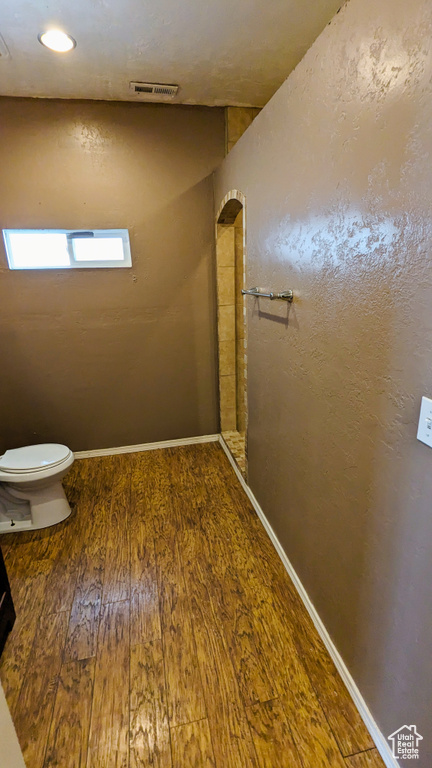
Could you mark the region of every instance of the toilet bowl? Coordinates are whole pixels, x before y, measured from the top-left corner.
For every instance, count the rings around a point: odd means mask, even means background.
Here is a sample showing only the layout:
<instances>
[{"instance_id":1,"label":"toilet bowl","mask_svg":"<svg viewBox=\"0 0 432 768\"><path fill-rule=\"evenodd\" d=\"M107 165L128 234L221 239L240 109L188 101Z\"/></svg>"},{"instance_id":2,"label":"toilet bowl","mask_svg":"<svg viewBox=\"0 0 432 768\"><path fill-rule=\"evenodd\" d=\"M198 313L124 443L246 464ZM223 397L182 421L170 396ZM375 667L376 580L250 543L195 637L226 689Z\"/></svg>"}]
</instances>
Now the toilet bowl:
<instances>
[{"instance_id":1,"label":"toilet bowl","mask_svg":"<svg viewBox=\"0 0 432 768\"><path fill-rule=\"evenodd\" d=\"M70 515L71 510L65 495L61 481L74 462L74 455L66 446L58 444L40 444L6 451L0 458L0 534L13 531L41 529L63 521Z\"/></svg>"}]
</instances>

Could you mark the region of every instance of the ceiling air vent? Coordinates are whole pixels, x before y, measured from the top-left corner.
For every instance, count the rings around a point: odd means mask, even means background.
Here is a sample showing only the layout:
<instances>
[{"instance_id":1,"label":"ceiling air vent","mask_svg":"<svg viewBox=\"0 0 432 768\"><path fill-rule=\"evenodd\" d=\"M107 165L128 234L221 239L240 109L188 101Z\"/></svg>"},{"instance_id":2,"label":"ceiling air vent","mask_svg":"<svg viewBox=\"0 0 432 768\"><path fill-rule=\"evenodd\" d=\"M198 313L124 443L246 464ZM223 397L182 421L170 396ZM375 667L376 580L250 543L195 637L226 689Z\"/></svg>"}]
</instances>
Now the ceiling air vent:
<instances>
[{"instance_id":1,"label":"ceiling air vent","mask_svg":"<svg viewBox=\"0 0 432 768\"><path fill-rule=\"evenodd\" d=\"M5 42L1 35L0 36L0 61L10 58L10 54Z\"/></svg>"},{"instance_id":2,"label":"ceiling air vent","mask_svg":"<svg viewBox=\"0 0 432 768\"><path fill-rule=\"evenodd\" d=\"M159 100L165 101L166 100L171 100L178 93L179 87L178 85L154 83L138 82L129 82L129 91L138 98L144 100L148 100L152 101Z\"/></svg>"}]
</instances>

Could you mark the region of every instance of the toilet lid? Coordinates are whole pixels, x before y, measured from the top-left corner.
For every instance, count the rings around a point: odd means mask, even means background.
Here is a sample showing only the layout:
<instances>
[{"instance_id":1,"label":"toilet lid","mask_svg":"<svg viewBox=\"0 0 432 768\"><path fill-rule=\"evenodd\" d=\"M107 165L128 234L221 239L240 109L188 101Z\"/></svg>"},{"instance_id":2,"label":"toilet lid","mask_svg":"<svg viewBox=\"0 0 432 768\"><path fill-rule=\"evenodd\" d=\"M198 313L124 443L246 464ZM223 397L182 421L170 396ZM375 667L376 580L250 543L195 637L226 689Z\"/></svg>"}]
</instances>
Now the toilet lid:
<instances>
[{"instance_id":1,"label":"toilet lid","mask_svg":"<svg viewBox=\"0 0 432 768\"><path fill-rule=\"evenodd\" d=\"M4 455L0 457L0 470L17 473L39 470L54 466L61 463L67 459L70 454L70 450L66 446L59 444L40 444L6 451Z\"/></svg>"}]
</instances>

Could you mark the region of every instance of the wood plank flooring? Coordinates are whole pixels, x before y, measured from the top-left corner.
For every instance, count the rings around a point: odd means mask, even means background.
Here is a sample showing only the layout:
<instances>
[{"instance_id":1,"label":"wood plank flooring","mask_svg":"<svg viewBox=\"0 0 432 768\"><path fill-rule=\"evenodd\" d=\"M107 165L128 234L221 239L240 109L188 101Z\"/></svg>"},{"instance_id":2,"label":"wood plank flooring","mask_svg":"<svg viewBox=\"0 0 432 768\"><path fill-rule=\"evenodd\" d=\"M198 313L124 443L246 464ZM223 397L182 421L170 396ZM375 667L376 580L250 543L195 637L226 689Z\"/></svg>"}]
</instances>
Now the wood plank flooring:
<instances>
[{"instance_id":1,"label":"wood plank flooring","mask_svg":"<svg viewBox=\"0 0 432 768\"><path fill-rule=\"evenodd\" d=\"M28 768L322 768L382 768L383 763L320 638L219 444L209 444L76 461L64 483L74 511L69 519L60 525L39 532L11 534L0 537L18 617L0 663L0 675Z\"/></svg>"}]
</instances>

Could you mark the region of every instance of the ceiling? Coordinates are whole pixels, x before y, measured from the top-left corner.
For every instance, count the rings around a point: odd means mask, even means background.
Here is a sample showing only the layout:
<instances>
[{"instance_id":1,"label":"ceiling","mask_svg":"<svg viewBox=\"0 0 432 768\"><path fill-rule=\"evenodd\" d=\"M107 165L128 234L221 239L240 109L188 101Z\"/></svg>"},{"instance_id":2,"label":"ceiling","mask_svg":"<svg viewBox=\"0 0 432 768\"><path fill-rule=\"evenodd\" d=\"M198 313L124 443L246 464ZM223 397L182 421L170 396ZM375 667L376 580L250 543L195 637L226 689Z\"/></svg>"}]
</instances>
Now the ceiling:
<instances>
[{"instance_id":1,"label":"ceiling","mask_svg":"<svg viewBox=\"0 0 432 768\"><path fill-rule=\"evenodd\" d=\"M136 101L128 87L131 80L180 84L180 90L173 103L217 105L263 106L287 77L341 5L342 0L182 0L26 0L3 0L0 15L0 32L10 52L10 58L0 56L0 94L12 96L51 97ZM51 27L63 28L77 40L77 48L68 54L56 54L38 43L37 34Z\"/></svg>"}]
</instances>

